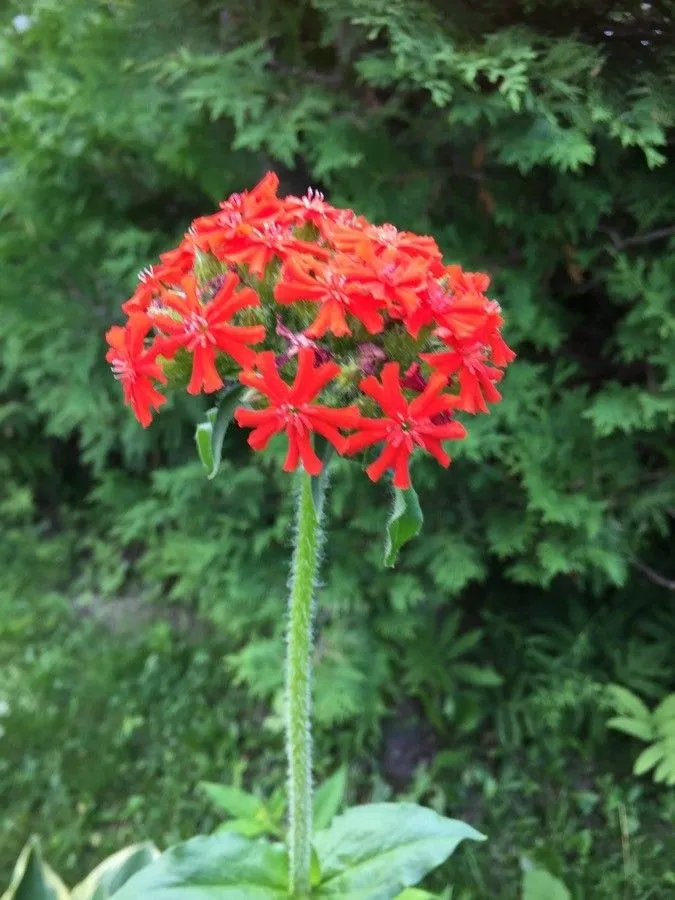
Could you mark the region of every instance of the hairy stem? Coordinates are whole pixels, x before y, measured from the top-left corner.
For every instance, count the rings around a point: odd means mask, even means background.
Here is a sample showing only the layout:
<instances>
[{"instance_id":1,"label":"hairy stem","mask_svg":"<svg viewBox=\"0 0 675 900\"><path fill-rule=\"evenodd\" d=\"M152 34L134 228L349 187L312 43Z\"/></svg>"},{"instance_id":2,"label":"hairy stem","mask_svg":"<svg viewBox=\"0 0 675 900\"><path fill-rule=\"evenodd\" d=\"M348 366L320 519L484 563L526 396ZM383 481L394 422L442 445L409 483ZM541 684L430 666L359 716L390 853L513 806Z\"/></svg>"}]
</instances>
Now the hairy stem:
<instances>
[{"instance_id":1,"label":"hairy stem","mask_svg":"<svg viewBox=\"0 0 675 900\"><path fill-rule=\"evenodd\" d=\"M286 728L289 783L289 811L290 892L294 898L308 898L310 890L310 876L312 821L311 700L311 664L314 587L318 568L321 534L320 521L324 482L324 478L314 480L302 471L299 475L295 541L292 567L288 622L286 683Z\"/></svg>"}]
</instances>

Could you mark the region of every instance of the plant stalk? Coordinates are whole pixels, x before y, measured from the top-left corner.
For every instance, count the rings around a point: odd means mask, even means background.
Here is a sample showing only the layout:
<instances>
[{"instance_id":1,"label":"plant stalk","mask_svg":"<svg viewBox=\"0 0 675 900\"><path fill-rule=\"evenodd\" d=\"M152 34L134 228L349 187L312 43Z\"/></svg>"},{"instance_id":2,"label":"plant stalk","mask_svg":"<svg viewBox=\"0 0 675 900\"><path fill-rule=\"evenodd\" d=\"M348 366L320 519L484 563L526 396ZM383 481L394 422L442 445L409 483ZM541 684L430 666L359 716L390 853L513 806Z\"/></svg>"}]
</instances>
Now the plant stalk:
<instances>
[{"instance_id":1,"label":"plant stalk","mask_svg":"<svg viewBox=\"0 0 675 900\"><path fill-rule=\"evenodd\" d=\"M324 476L315 480L304 471L299 474L295 540L292 566L288 621L285 713L289 783L289 813L290 892L292 897L302 900L310 896L310 883L312 820L311 676L312 626L315 583L318 569L321 535L321 509L323 501Z\"/></svg>"}]
</instances>

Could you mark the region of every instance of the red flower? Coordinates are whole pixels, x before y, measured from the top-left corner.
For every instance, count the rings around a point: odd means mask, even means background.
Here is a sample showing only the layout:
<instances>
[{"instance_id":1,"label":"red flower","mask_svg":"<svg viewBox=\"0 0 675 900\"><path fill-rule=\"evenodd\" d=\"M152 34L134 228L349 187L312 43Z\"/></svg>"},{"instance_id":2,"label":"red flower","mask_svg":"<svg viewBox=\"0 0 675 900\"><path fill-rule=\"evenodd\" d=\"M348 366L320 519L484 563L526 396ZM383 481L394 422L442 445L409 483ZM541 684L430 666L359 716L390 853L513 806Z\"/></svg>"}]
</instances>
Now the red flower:
<instances>
[{"instance_id":1,"label":"red flower","mask_svg":"<svg viewBox=\"0 0 675 900\"><path fill-rule=\"evenodd\" d=\"M464 339L474 334L488 322L492 302L483 295L475 292L453 293L448 288L430 278L425 289L421 292L419 306L406 318L406 325L410 334L416 338L421 328L434 322L441 323L445 330L454 337Z\"/></svg>"},{"instance_id":2,"label":"red flower","mask_svg":"<svg viewBox=\"0 0 675 900\"><path fill-rule=\"evenodd\" d=\"M301 348L298 353L298 368L293 384L289 385L279 376L273 352L265 352L258 355L256 363L257 371L245 371L240 374L240 381L266 397L269 403L265 409L238 408L235 412L235 419L240 426L254 428L247 441L254 450L263 450L274 434L285 432L288 440L288 450L283 469L287 471L295 470L300 461L308 474L319 475L323 465L312 447L311 432L319 433L342 453L345 441L338 428L353 428L359 418L357 409L353 407L334 409L310 403L340 371L340 366L331 362L314 367L314 352L309 348Z\"/></svg>"},{"instance_id":3,"label":"red flower","mask_svg":"<svg viewBox=\"0 0 675 900\"><path fill-rule=\"evenodd\" d=\"M160 292L163 285L179 284L182 278L191 272L194 264L195 254L194 246L188 238L184 238L177 248L160 255L160 263L141 272L139 276L139 283L132 297L122 305L122 310L129 315L139 312L146 312L151 303Z\"/></svg>"},{"instance_id":4,"label":"red flower","mask_svg":"<svg viewBox=\"0 0 675 900\"><path fill-rule=\"evenodd\" d=\"M316 244L300 240L293 235L290 227L269 221L255 227L243 225L235 229L227 236L223 236L214 251L219 258L231 263L246 264L256 277L263 278L267 267L275 258L283 260L290 254L312 254L326 258L329 252Z\"/></svg>"},{"instance_id":5,"label":"red flower","mask_svg":"<svg viewBox=\"0 0 675 900\"><path fill-rule=\"evenodd\" d=\"M356 262L350 265L348 272L349 277L364 292L385 305L390 316L399 319L411 314L419 304L419 295L426 285L428 261L422 258L408 258L390 250L378 256L371 247L364 254L364 263Z\"/></svg>"},{"instance_id":6,"label":"red flower","mask_svg":"<svg viewBox=\"0 0 675 900\"><path fill-rule=\"evenodd\" d=\"M189 393L212 392L222 387L223 382L215 367L216 353L219 349L230 356L243 366L252 364L257 354L247 345L261 342L265 336L264 325L243 327L230 324L234 314L243 308L261 305L258 296L250 287L235 291L240 282L235 274L229 273L214 298L203 304L198 295L196 281L193 276L187 276L182 281L183 296L173 292L164 292L161 298L162 308L153 313L152 320L155 325L166 337L158 341L164 355L172 355L180 347L184 347L193 354L192 374L187 389Z\"/></svg>"},{"instance_id":7,"label":"red flower","mask_svg":"<svg viewBox=\"0 0 675 900\"><path fill-rule=\"evenodd\" d=\"M110 364L115 377L122 384L125 403L131 407L136 417L143 426L147 427L151 423L153 409L158 410L161 405L166 402L166 398L154 388L153 379L166 385L167 378L156 361L158 347L145 348L145 339L152 327L152 321L145 314L136 314L130 318L125 327L113 326L106 332L106 339L110 348L106 354L106 359Z\"/></svg>"},{"instance_id":8,"label":"red flower","mask_svg":"<svg viewBox=\"0 0 675 900\"><path fill-rule=\"evenodd\" d=\"M352 454L383 441L384 447L379 457L365 470L372 481L376 481L391 467L394 471L394 486L403 489L410 488L409 460L417 445L433 455L446 468L451 460L441 445L443 440L464 438L467 432L460 423L453 421L434 422L435 418L456 407L457 397L442 393L447 384L447 378L434 372L422 393L409 403L403 395L400 382L400 371L398 363L388 363L383 368L380 381L372 375L366 378L359 384L362 391L377 402L385 414L383 418L359 418L356 432L347 439L345 453Z\"/></svg>"},{"instance_id":9,"label":"red flower","mask_svg":"<svg viewBox=\"0 0 675 900\"><path fill-rule=\"evenodd\" d=\"M345 212L334 207L325 201L323 193L310 187L303 197L288 195L283 202L283 219L294 224L302 224L311 222L317 225L334 221Z\"/></svg>"},{"instance_id":10,"label":"red flower","mask_svg":"<svg viewBox=\"0 0 675 900\"><path fill-rule=\"evenodd\" d=\"M500 370L488 365L488 348L483 344L470 341L456 341L451 350L419 355L423 360L445 376L458 375L460 391L459 398L459 408L471 413L488 412L487 402L494 403L501 400L501 395L495 386L495 382L499 382L504 375Z\"/></svg>"},{"instance_id":11,"label":"red flower","mask_svg":"<svg viewBox=\"0 0 675 900\"><path fill-rule=\"evenodd\" d=\"M305 331L309 337L320 337L329 332L339 337L352 334L346 318L348 314L359 320L371 334L381 332L384 323L379 308L383 305L381 300L368 294L363 286L351 280L349 264L344 269L340 264L341 257L334 257L324 263L305 257L291 257L286 261L274 292L275 299L280 303L287 304L302 300L310 301L322 304L314 323Z\"/></svg>"},{"instance_id":12,"label":"red flower","mask_svg":"<svg viewBox=\"0 0 675 900\"><path fill-rule=\"evenodd\" d=\"M251 191L234 194L220 204L219 212L195 219L192 224L190 236L196 246L205 251L210 251L221 258L224 242L230 237L243 225L260 228L276 219L282 207L282 202L276 195L278 184L278 177L273 173L268 173Z\"/></svg>"},{"instance_id":13,"label":"red flower","mask_svg":"<svg viewBox=\"0 0 675 900\"><path fill-rule=\"evenodd\" d=\"M327 232L334 246L341 251L359 256L367 255L372 249L377 254L388 251L396 251L405 256L440 261L441 253L435 240L428 236L420 236L410 232L400 231L393 225L389 224L378 226L368 224L358 229L352 227L335 224Z\"/></svg>"}]
</instances>

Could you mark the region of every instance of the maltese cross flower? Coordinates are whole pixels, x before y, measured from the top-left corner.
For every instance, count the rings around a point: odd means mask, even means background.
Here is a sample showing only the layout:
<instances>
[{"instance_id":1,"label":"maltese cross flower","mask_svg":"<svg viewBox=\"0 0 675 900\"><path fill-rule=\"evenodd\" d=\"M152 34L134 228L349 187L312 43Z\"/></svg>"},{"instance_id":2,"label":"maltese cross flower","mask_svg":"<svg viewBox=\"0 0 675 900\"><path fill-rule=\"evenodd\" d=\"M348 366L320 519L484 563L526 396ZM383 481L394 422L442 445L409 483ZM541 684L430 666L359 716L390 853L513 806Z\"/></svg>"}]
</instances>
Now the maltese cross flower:
<instances>
[{"instance_id":1,"label":"maltese cross flower","mask_svg":"<svg viewBox=\"0 0 675 900\"><path fill-rule=\"evenodd\" d=\"M114 376L122 385L125 404L130 406L140 423L146 428L152 420L152 409L157 410L167 399L153 386L153 379L166 385L167 379L157 362L158 347L145 349L145 339L153 324L149 317L142 314L137 314L129 320L125 327L112 326L105 335L110 349L106 352L106 360L110 363Z\"/></svg>"},{"instance_id":2,"label":"maltese cross flower","mask_svg":"<svg viewBox=\"0 0 675 900\"><path fill-rule=\"evenodd\" d=\"M230 272L212 300L204 303L199 299L195 277L189 276L181 281L183 296L173 292L163 292L160 307L153 313L152 320L157 329L167 337L159 342L162 354L168 357L173 355L179 347L183 347L193 354L192 376L187 387L187 393L212 392L222 387L223 383L215 365L217 351L225 352L242 366L252 364L256 354L248 345L258 343L265 338L265 328L261 325L242 327L230 323L235 313L246 307L260 306L259 296L249 288L235 290L240 283L237 276Z\"/></svg>"},{"instance_id":3,"label":"maltese cross flower","mask_svg":"<svg viewBox=\"0 0 675 900\"><path fill-rule=\"evenodd\" d=\"M312 403L324 388L340 371L340 365L330 362L315 367L315 352L309 348L301 348L297 354L298 366L294 382L290 385L282 379L278 372L273 352L260 353L255 364L258 371L246 370L240 374L240 381L266 398L269 404L264 409L237 408L234 417L240 426L254 428L247 441L254 450L263 450L274 434L285 433L288 441L288 450L283 469L287 471L295 470L300 462L309 474L318 475L322 469L322 464L312 445L312 433L316 431L342 453L345 439L338 430L353 428L359 419L357 407L330 408Z\"/></svg>"},{"instance_id":4,"label":"maltese cross flower","mask_svg":"<svg viewBox=\"0 0 675 900\"><path fill-rule=\"evenodd\" d=\"M310 327L305 330L309 337L318 338L329 332L338 337L352 334L346 316L350 314L361 322L371 334L380 332L384 325L379 309L383 304L358 285L353 284L346 273L332 263L323 264L309 257L290 258L284 266L274 294L276 300L281 304L295 303L299 300L306 300L319 304L319 313Z\"/></svg>"},{"instance_id":5,"label":"maltese cross flower","mask_svg":"<svg viewBox=\"0 0 675 900\"><path fill-rule=\"evenodd\" d=\"M388 363L382 369L381 382L374 376L367 377L360 384L361 390L377 402L385 414L382 418L359 418L355 433L347 439L345 453L353 454L377 443L384 443L380 456L365 470L371 480L376 481L389 469L394 469L394 486L401 489L410 489L409 460L415 448L420 447L434 456L443 467L447 467L451 460L441 444L444 440L465 438L467 432L459 422L447 420L446 413L457 406L457 397L442 393L448 380L438 373L433 373L423 392L409 403L401 391L400 368L398 363Z\"/></svg>"}]
</instances>

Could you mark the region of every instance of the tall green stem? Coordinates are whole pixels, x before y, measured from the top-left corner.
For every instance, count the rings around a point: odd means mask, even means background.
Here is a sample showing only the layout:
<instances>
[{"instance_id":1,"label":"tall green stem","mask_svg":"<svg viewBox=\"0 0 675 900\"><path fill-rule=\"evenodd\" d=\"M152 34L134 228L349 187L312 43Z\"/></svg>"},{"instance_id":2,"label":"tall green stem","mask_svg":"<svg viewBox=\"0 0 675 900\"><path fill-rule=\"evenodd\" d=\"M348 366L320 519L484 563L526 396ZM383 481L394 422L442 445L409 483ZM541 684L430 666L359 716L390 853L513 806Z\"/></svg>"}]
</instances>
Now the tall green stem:
<instances>
[{"instance_id":1,"label":"tall green stem","mask_svg":"<svg viewBox=\"0 0 675 900\"><path fill-rule=\"evenodd\" d=\"M295 541L292 568L288 624L286 686L286 728L289 782L289 820L290 889L293 898L308 898L310 890L310 878L312 819L311 700L311 664L314 588L318 568L321 534L320 518L323 495L323 478L314 479L303 471L299 476Z\"/></svg>"}]
</instances>

